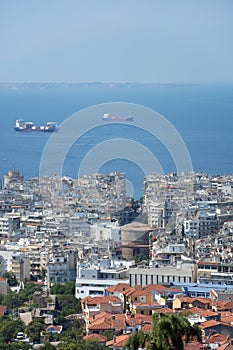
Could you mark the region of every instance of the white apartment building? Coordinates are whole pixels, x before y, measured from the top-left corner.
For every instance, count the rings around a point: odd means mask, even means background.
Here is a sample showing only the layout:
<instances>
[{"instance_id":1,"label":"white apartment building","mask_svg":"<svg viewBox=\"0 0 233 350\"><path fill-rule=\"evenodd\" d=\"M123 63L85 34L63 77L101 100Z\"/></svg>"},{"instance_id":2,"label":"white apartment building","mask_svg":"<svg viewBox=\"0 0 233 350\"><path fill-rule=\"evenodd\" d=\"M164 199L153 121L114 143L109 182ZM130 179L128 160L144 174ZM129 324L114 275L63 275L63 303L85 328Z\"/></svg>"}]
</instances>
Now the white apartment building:
<instances>
[{"instance_id":1,"label":"white apartment building","mask_svg":"<svg viewBox=\"0 0 233 350\"><path fill-rule=\"evenodd\" d=\"M20 226L20 217L18 216L13 215L9 214L4 215L6 216L0 218L0 237L3 236L7 236L16 230L18 230Z\"/></svg>"},{"instance_id":2,"label":"white apartment building","mask_svg":"<svg viewBox=\"0 0 233 350\"><path fill-rule=\"evenodd\" d=\"M90 229L91 231L91 235L94 239L95 242L105 242L109 244L111 246L120 246L121 242L121 234L119 225L117 220L112 221L110 217L105 219L101 219L95 224L91 225Z\"/></svg>"},{"instance_id":3,"label":"white apartment building","mask_svg":"<svg viewBox=\"0 0 233 350\"><path fill-rule=\"evenodd\" d=\"M98 265L83 263L77 263L77 272L75 294L76 298L83 298L87 296L101 296L105 295L105 288L115 285L119 283L128 283L128 267L124 266L122 262L117 265L113 265L109 259L103 259Z\"/></svg>"},{"instance_id":4,"label":"white apartment building","mask_svg":"<svg viewBox=\"0 0 233 350\"><path fill-rule=\"evenodd\" d=\"M75 251L70 251L68 252L61 253L59 254L55 254L49 258L49 260L47 263L47 284L49 287L54 283L62 283L70 281L75 281L75 276L76 272L75 268L76 262L76 255Z\"/></svg>"}]
</instances>

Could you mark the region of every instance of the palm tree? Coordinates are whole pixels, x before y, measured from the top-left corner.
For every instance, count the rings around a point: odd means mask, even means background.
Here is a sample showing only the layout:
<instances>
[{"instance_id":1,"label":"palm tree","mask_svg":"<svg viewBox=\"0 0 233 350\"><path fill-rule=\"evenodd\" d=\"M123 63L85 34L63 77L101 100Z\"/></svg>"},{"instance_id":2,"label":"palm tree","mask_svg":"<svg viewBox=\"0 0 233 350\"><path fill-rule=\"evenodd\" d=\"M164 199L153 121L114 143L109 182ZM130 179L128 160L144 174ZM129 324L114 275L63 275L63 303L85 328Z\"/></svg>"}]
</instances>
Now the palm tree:
<instances>
[{"instance_id":1,"label":"palm tree","mask_svg":"<svg viewBox=\"0 0 233 350\"><path fill-rule=\"evenodd\" d=\"M186 318L179 314L175 315L175 314L155 314L152 316L153 324L152 334L147 348L153 350L184 350L184 342L187 343L191 337L194 338L194 337L199 341L201 341L201 332L200 328L196 325L192 326Z\"/></svg>"},{"instance_id":2,"label":"palm tree","mask_svg":"<svg viewBox=\"0 0 233 350\"><path fill-rule=\"evenodd\" d=\"M129 337L124 345L123 349L126 350L137 350L144 347L146 341L146 337L141 330L137 331L134 331L130 337Z\"/></svg>"}]
</instances>

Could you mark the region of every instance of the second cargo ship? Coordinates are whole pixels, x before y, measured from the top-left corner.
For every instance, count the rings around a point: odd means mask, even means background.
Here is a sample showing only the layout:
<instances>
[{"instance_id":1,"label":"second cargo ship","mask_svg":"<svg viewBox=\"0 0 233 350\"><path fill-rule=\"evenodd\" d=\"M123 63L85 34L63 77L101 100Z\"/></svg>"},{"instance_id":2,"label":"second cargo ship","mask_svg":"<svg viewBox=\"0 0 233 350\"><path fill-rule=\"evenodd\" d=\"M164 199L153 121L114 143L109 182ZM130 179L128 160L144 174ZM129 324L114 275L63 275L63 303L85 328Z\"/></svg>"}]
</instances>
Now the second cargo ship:
<instances>
[{"instance_id":1,"label":"second cargo ship","mask_svg":"<svg viewBox=\"0 0 233 350\"><path fill-rule=\"evenodd\" d=\"M105 113L104 115L103 113L102 120L105 121L111 121L115 122L122 121L120 122L125 121L133 121L133 117L132 116L128 116L114 115L110 115L109 113Z\"/></svg>"}]
</instances>

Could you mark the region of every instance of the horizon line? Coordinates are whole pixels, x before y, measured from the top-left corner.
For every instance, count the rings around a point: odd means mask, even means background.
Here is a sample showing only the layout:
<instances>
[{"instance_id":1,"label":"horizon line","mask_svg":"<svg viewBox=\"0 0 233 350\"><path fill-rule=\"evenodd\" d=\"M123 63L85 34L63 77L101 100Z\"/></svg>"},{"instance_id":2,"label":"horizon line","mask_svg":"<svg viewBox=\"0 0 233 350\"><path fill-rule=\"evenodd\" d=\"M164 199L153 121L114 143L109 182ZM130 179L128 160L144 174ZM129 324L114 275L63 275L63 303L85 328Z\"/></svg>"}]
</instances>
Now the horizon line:
<instances>
[{"instance_id":1,"label":"horizon line","mask_svg":"<svg viewBox=\"0 0 233 350\"><path fill-rule=\"evenodd\" d=\"M233 83L233 81L203 81L197 82L199 81L193 82L184 82L180 81L172 82L150 82L130 81L121 81L117 82L111 81L107 82L103 81L90 81L72 82L66 81L60 82L52 81L54 82L46 81L22 81L18 82L8 81L0 81L0 85L7 84L38 84L65 85L65 84L69 85L82 84L103 84L107 85L116 84L114 85L121 84L125 84L138 85L136 84L145 85L187 85L208 84L225 84L229 83L229 84Z\"/></svg>"}]
</instances>

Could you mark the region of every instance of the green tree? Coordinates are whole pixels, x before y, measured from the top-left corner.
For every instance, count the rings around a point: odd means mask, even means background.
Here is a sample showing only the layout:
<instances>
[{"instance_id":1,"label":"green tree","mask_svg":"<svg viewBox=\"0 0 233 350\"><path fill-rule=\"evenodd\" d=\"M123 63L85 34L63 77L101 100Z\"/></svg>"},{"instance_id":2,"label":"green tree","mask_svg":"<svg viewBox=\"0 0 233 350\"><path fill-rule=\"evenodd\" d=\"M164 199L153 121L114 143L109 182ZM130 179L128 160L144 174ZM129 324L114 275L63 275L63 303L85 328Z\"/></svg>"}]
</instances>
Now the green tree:
<instances>
[{"instance_id":1,"label":"green tree","mask_svg":"<svg viewBox=\"0 0 233 350\"><path fill-rule=\"evenodd\" d=\"M47 343L40 349L45 350L56 350L56 347L49 343Z\"/></svg>"},{"instance_id":2,"label":"green tree","mask_svg":"<svg viewBox=\"0 0 233 350\"><path fill-rule=\"evenodd\" d=\"M33 320L27 325L26 329L26 333L28 337L29 337L31 341L40 341L40 334L44 328L44 324L41 322L37 320Z\"/></svg>"},{"instance_id":3,"label":"green tree","mask_svg":"<svg viewBox=\"0 0 233 350\"><path fill-rule=\"evenodd\" d=\"M100 345L98 342L94 341L84 341L84 340L80 338L81 339L71 339L68 341L64 341L59 344L59 349L64 350L105 350L109 350L109 348L104 345Z\"/></svg>"},{"instance_id":4,"label":"green tree","mask_svg":"<svg viewBox=\"0 0 233 350\"><path fill-rule=\"evenodd\" d=\"M41 291L42 287L38 285L36 285L32 283L27 283L24 288L19 291L18 296L21 303L22 304L31 300L32 300L33 296L33 294L37 291Z\"/></svg>"},{"instance_id":5,"label":"green tree","mask_svg":"<svg viewBox=\"0 0 233 350\"><path fill-rule=\"evenodd\" d=\"M18 293L14 291L14 292L11 291L5 296L1 299L1 303L11 309L17 308L23 305L27 302L33 298L33 295L35 291L37 291L41 290L41 286L35 285L31 283L27 284L26 284L24 289L20 290Z\"/></svg>"},{"instance_id":6,"label":"green tree","mask_svg":"<svg viewBox=\"0 0 233 350\"><path fill-rule=\"evenodd\" d=\"M32 345L21 342L16 343L8 344L8 347L5 349L9 350L7 349L14 350L28 350L32 349Z\"/></svg>"},{"instance_id":7,"label":"green tree","mask_svg":"<svg viewBox=\"0 0 233 350\"><path fill-rule=\"evenodd\" d=\"M114 336L114 331L110 330L105 330L103 333L103 335L107 337L107 341L112 340Z\"/></svg>"},{"instance_id":8,"label":"green tree","mask_svg":"<svg viewBox=\"0 0 233 350\"><path fill-rule=\"evenodd\" d=\"M152 317L153 323L152 334L151 338L149 342L148 349L157 350L184 350L184 342L187 343L191 337L194 338L194 337L199 341L201 341L201 332L200 328L196 325L192 326L187 319L180 314L174 315L176 314L154 314Z\"/></svg>"},{"instance_id":9,"label":"green tree","mask_svg":"<svg viewBox=\"0 0 233 350\"><path fill-rule=\"evenodd\" d=\"M79 299L75 298L75 296L71 295L57 295L57 309L61 311L61 316L63 316L64 317L69 315L70 314L78 313L81 312L81 303Z\"/></svg>"},{"instance_id":10,"label":"green tree","mask_svg":"<svg viewBox=\"0 0 233 350\"><path fill-rule=\"evenodd\" d=\"M14 321L6 317L1 317L0 320L0 341L4 342L2 343L7 343L12 340L11 339L15 337L18 332L23 332L25 327L22 321L20 320L19 319Z\"/></svg>"},{"instance_id":11,"label":"green tree","mask_svg":"<svg viewBox=\"0 0 233 350\"><path fill-rule=\"evenodd\" d=\"M50 293L56 295L75 295L75 282L67 282L65 283L55 283L51 288Z\"/></svg>"},{"instance_id":12,"label":"green tree","mask_svg":"<svg viewBox=\"0 0 233 350\"><path fill-rule=\"evenodd\" d=\"M17 286L18 284L15 274L12 272L5 272L3 275L4 278L8 278L7 279L9 286Z\"/></svg>"},{"instance_id":13,"label":"green tree","mask_svg":"<svg viewBox=\"0 0 233 350\"><path fill-rule=\"evenodd\" d=\"M18 297L16 292L12 292L10 291L7 295L6 294L2 300L2 304L6 306L8 307L6 308L12 309L17 307L18 303Z\"/></svg>"},{"instance_id":14,"label":"green tree","mask_svg":"<svg viewBox=\"0 0 233 350\"><path fill-rule=\"evenodd\" d=\"M142 348L145 346L146 338L146 334L145 336L141 330L137 331L134 331L130 337L127 340L123 348L123 349L132 350L138 350L138 348Z\"/></svg>"}]
</instances>

